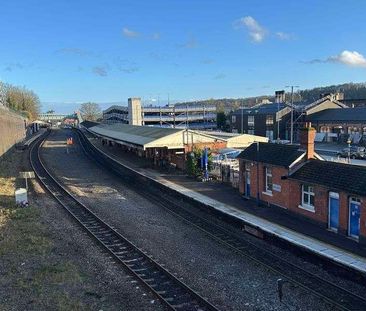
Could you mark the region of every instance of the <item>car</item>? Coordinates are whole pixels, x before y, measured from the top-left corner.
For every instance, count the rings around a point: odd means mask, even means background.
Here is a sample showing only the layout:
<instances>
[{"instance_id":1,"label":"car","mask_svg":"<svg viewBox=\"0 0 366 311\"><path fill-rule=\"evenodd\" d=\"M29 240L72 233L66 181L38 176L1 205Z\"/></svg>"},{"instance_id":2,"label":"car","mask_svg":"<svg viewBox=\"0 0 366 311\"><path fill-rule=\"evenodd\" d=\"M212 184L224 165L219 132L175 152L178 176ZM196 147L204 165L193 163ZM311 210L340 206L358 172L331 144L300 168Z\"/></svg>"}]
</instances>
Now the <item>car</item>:
<instances>
[{"instance_id":1,"label":"car","mask_svg":"<svg viewBox=\"0 0 366 311\"><path fill-rule=\"evenodd\" d=\"M353 159L366 159L366 148L364 147L356 146L352 146L349 148L347 147L343 149L339 153L338 151L337 156L348 158L349 157Z\"/></svg>"}]
</instances>

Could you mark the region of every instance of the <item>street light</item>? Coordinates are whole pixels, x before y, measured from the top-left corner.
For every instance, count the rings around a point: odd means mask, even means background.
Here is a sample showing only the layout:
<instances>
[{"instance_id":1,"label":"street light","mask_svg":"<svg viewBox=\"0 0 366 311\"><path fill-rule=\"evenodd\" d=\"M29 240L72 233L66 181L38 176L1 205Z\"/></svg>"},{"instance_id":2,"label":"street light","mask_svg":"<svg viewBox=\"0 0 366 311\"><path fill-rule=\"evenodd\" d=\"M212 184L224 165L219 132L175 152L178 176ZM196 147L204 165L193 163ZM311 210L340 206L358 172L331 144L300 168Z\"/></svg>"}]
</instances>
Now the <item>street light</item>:
<instances>
[{"instance_id":1,"label":"street light","mask_svg":"<svg viewBox=\"0 0 366 311\"><path fill-rule=\"evenodd\" d=\"M293 92L294 88L299 88L299 86L286 86L286 88L291 88L291 120L290 137L290 142L292 145L293 141L293 113L294 115L293 106Z\"/></svg>"},{"instance_id":2,"label":"street light","mask_svg":"<svg viewBox=\"0 0 366 311\"><path fill-rule=\"evenodd\" d=\"M347 141L348 147L348 163L350 163L350 159L351 147L351 140L349 137Z\"/></svg>"}]
</instances>

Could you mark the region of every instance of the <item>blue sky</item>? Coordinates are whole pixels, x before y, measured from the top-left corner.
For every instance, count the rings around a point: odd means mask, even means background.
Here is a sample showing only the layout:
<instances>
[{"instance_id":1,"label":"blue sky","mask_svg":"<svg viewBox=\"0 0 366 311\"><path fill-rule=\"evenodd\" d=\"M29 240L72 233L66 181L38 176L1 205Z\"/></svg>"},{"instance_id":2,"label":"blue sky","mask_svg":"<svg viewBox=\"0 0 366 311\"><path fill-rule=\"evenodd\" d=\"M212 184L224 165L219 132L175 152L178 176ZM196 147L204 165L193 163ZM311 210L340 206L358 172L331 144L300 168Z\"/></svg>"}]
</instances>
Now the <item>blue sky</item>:
<instances>
[{"instance_id":1,"label":"blue sky","mask_svg":"<svg viewBox=\"0 0 366 311\"><path fill-rule=\"evenodd\" d=\"M228 97L233 98L269 94L290 84L299 85L302 89L345 82L366 82L366 21L364 17L366 2L362 1L238 1L161 0L147 1L106 0L102 1L59 1L13 0L2 2L0 24L0 80L32 89L39 95L45 109L52 107L57 111L74 110L80 102L93 101L101 103L126 102L128 97L137 96L147 99L159 99L160 104L165 104L169 95L172 100L190 100Z\"/></svg>"}]
</instances>

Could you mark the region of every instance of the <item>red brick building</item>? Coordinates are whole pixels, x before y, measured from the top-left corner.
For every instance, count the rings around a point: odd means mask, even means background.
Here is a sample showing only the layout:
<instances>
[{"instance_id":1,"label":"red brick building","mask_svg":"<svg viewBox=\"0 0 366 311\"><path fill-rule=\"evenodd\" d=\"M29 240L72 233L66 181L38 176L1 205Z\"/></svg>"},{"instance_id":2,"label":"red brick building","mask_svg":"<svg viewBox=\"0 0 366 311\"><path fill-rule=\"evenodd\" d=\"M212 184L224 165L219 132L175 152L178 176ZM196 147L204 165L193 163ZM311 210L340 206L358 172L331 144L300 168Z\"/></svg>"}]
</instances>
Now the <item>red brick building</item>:
<instances>
[{"instance_id":1,"label":"red brick building","mask_svg":"<svg viewBox=\"0 0 366 311\"><path fill-rule=\"evenodd\" d=\"M366 167L325 161L314 152L314 143L315 131L309 123L301 132L301 146L272 144L265 143L253 144L239 155L240 167L240 182L239 191L246 196L255 200L261 204L278 206L309 219L328 229L350 237L366 244Z\"/></svg>"}]
</instances>

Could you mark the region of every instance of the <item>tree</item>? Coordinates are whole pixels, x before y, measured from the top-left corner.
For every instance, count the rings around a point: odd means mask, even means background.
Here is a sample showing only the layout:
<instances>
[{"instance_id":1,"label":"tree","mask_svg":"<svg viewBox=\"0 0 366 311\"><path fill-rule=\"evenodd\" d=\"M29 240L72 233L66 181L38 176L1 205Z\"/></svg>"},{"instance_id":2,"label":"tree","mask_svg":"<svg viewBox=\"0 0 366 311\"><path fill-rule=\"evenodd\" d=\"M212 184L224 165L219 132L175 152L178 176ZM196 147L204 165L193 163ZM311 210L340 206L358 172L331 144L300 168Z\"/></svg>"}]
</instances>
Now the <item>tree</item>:
<instances>
[{"instance_id":1,"label":"tree","mask_svg":"<svg viewBox=\"0 0 366 311\"><path fill-rule=\"evenodd\" d=\"M227 130L227 118L224 112L225 111L221 111L217 112L217 127L222 130Z\"/></svg>"},{"instance_id":2,"label":"tree","mask_svg":"<svg viewBox=\"0 0 366 311\"><path fill-rule=\"evenodd\" d=\"M80 108L80 112L82 116L83 120L94 121L96 121L101 115L101 109L99 105L97 103L87 102L88 103L83 103Z\"/></svg>"},{"instance_id":3,"label":"tree","mask_svg":"<svg viewBox=\"0 0 366 311\"><path fill-rule=\"evenodd\" d=\"M27 116L31 120L36 119L40 109L40 102L39 98L33 91L29 90L24 87L19 87L8 84L2 85L5 90L5 105L14 110L18 111Z\"/></svg>"},{"instance_id":4,"label":"tree","mask_svg":"<svg viewBox=\"0 0 366 311\"><path fill-rule=\"evenodd\" d=\"M53 114L56 112L52 109L50 110L49 110L45 113L49 114Z\"/></svg>"}]
</instances>

